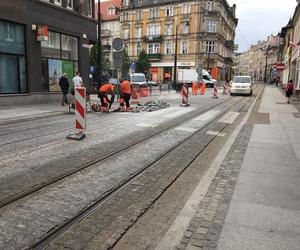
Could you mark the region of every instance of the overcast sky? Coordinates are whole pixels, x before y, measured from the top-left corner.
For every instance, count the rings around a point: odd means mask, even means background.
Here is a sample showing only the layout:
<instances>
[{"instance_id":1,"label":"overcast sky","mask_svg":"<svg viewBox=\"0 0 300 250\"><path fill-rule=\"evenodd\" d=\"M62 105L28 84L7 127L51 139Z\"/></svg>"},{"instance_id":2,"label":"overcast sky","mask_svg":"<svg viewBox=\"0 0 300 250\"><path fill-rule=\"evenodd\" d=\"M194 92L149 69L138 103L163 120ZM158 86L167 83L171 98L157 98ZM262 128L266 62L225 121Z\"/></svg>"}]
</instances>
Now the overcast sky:
<instances>
[{"instance_id":1,"label":"overcast sky","mask_svg":"<svg viewBox=\"0 0 300 250\"><path fill-rule=\"evenodd\" d=\"M251 46L249 45L257 42L255 41L267 39L265 38L271 34L277 34L281 29L284 26L288 23L289 19L293 14L296 6L296 0L227 0L230 5L237 4L237 16L239 19L238 29L236 31L236 43L239 44L239 51L243 51L247 50Z\"/></svg>"}]
</instances>

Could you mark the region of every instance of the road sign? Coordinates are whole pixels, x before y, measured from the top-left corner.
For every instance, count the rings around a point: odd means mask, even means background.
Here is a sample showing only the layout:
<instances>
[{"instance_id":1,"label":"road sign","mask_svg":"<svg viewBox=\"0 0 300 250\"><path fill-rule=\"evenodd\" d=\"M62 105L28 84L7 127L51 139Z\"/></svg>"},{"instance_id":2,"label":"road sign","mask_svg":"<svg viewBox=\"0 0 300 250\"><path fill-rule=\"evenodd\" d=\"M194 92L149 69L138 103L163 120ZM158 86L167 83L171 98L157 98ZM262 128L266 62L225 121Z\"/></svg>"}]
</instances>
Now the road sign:
<instances>
[{"instance_id":1,"label":"road sign","mask_svg":"<svg viewBox=\"0 0 300 250\"><path fill-rule=\"evenodd\" d=\"M134 73L136 70L136 63L137 62L133 61L131 63L131 71Z\"/></svg>"},{"instance_id":2,"label":"road sign","mask_svg":"<svg viewBox=\"0 0 300 250\"><path fill-rule=\"evenodd\" d=\"M89 67L89 71L91 74L95 73L96 69L96 67L95 66L91 66Z\"/></svg>"},{"instance_id":3,"label":"road sign","mask_svg":"<svg viewBox=\"0 0 300 250\"><path fill-rule=\"evenodd\" d=\"M114 68L119 69L121 68L122 60L121 61L122 53L120 52L113 52L113 62Z\"/></svg>"},{"instance_id":4,"label":"road sign","mask_svg":"<svg viewBox=\"0 0 300 250\"><path fill-rule=\"evenodd\" d=\"M112 43L113 49L117 51L120 51L123 47L123 40L120 38L115 38Z\"/></svg>"},{"instance_id":5,"label":"road sign","mask_svg":"<svg viewBox=\"0 0 300 250\"><path fill-rule=\"evenodd\" d=\"M278 63L277 65L276 63L275 69L278 71L284 71L286 67L284 63Z\"/></svg>"}]
</instances>

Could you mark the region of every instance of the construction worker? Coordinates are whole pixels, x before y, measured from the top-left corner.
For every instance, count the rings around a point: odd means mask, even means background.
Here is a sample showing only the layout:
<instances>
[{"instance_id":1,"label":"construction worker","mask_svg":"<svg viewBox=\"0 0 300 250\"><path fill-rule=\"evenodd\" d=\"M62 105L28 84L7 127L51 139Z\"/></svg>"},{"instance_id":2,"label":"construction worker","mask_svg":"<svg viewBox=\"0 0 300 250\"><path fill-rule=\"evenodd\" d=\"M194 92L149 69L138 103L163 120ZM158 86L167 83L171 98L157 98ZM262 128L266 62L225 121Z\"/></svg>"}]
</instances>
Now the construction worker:
<instances>
[{"instance_id":1,"label":"construction worker","mask_svg":"<svg viewBox=\"0 0 300 250\"><path fill-rule=\"evenodd\" d=\"M109 111L114 101L115 95L115 87L113 84L109 84L109 83L101 86L99 90L99 99L100 97L102 111L106 112L110 112ZM108 98L108 95L111 95L111 99Z\"/></svg>"},{"instance_id":2,"label":"construction worker","mask_svg":"<svg viewBox=\"0 0 300 250\"><path fill-rule=\"evenodd\" d=\"M129 111L130 109L130 104L131 90L130 82L129 81L125 79L126 80L123 80L120 86L121 94L120 98L124 100L126 105L126 111ZM120 105L121 111L125 111L124 103L124 101L122 106L120 102Z\"/></svg>"}]
</instances>

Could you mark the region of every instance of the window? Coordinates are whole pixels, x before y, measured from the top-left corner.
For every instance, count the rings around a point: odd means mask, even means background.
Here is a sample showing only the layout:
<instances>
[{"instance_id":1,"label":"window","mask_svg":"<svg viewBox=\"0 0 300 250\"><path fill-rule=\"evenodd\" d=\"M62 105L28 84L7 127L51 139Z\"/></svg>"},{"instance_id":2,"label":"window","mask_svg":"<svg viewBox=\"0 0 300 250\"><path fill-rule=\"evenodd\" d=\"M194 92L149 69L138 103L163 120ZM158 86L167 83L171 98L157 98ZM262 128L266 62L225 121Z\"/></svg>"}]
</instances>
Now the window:
<instances>
[{"instance_id":1,"label":"window","mask_svg":"<svg viewBox=\"0 0 300 250\"><path fill-rule=\"evenodd\" d=\"M154 24L156 25L148 25L148 36L157 36L161 35L160 25L158 24Z\"/></svg>"},{"instance_id":2,"label":"window","mask_svg":"<svg viewBox=\"0 0 300 250\"><path fill-rule=\"evenodd\" d=\"M108 9L108 15L115 15L116 13L116 9L112 6L111 5Z\"/></svg>"},{"instance_id":3,"label":"window","mask_svg":"<svg viewBox=\"0 0 300 250\"><path fill-rule=\"evenodd\" d=\"M140 54L142 50L142 46L141 43L137 43L136 48L136 54L139 55Z\"/></svg>"},{"instance_id":4,"label":"window","mask_svg":"<svg viewBox=\"0 0 300 250\"><path fill-rule=\"evenodd\" d=\"M183 25L183 34L188 34L189 32L189 24L185 23Z\"/></svg>"},{"instance_id":5,"label":"window","mask_svg":"<svg viewBox=\"0 0 300 250\"><path fill-rule=\"evenodd\" d=\"M148 44L148 54L159 54L160 52L160 44L158 43L154 43L152 44Z\"/></svg>"},{"instance_id":6,"label":"window","mask_svg":"<svg viewBox=\"0 0 300 250\"><path fill-rule=\"evenodd\" d=\"M211 41L207 41L206 44L206 52L209 53L213 53L215 49L215 42Z\"/></svg>"},{"instance_id":7,"label":"window","mask_svg":"<svg viewBox=\"0 0 300 250\"><path fill-rule=\"evenodd\" d=\"M182 14L189 14L190 12L190 4L188 3L184 3L182 7Z\"/></svg>"},{"instance_id":8,"label":"window","mask_svg":"<svg viewBox=\"0 0 300 250\"><path fill-rule=\"evenodd\" d=\"M43 87L45 91L57 92L61 90L58 84L60 78L63 73L67 73L69 79L74 76L74 72L78 69L78 51L79 47L78 42L78 37L70 36L63 34L51 31L49 31L48 41L41 42L42 64Z\"/></svg>"},{"instance_id":9,"label":"window","mask_svg":"<svg viewBox=\"0 0 300 250\"><path fill-rule=\"evenodd\" d=\"M166 9L166 16L169 17L174 16L174 6L167 6Z\"/></svg>"},{"instance_id":10,"label":"window","mask_svg":"<svg viewBox=\"0 0 300 250\"><path fill-rule=\"evenodd\" d=\"M142 27L137 27L136 30L136 38L141 38L142 36Z\"/></svg>"},{"instance_id":11,"label":"window","mask_svg":"<svg viewBox=\"0 0 300 250\"><path fill-rule=\"evenodd\" d=\"M92 15L93 11L93 0L87 0L87 15L90 17L94 16Z\"/></svg>"},{"instance_id":12,"label":"window","mask_svg":"<svg viewBox=\"0 0 300 250\"><path fill-rule=\"evenodd\" d=\"M159 8L151 8L150 11L150 18L159 18Z\"/></svg>"},{"instance_id":13,"label":"window","mask_svg":"<svg viewBox=\"0 0 300 250\"><path fill-rule=\"evenodd\" d=\"M208 23L208 29L207 27L208 32L214 32L212 33L216 32L216 21L212 20L209 20Z\"/></svg>"},{"instance_id":14,"label":"window","mask_svg":"<svg viewBox=\"0 0 300 250\"><path fill-rule=\"evenodd\" d=\"M62 0L54 0L54 3L57 5L62 6Z\"/></svg>"},{"instance_id":15,"label":"window","mask_svg":"<svg viewBox=\"0 0 300 250\"><path fill-rule=\"evenodd\" d=\"M173 47L171 42L166 42L165 45L165 52L167 55L171 55L173 52Z\"/></svg>"},{"instance_id":16,"label":"window","mask_svg":"<svg viewBox=\"0 0 300 250\"><path fill-rule=\"evenodd\" d=\"M215 3L212 1L208 1L207 4L207 10L210 11L214 11L215 9Z\"/></svg>"},{"instance_id":17,"label":"window","mask_svg":"<svg viewBox=\"0 0 300 250\"><path fill-rule=\"evenodd\" d=\"M128 12L124 12L123 15L123 21L128 21L129 19L129 13Z\"/></svg>"},{"instance_id":18,"label":"window","mask_svg":"<svg viewBox=\"0 0 300 250\"><path fill-rule=\"evenodd\" d=\"M27 92L27 81L26 62L25 51L24 30L24 26L14 24L9 22L0 21L0 94L21 93Z\"/></svg>"},{"instance_id":19,"label":"window","mask_svg":"<svg viewBox=\"0 0 300 250\"><path fill-rule=\"evenodd\" d=\"M142 20L142 11L138 10L140 11L136 11L136 19L137 21Z\"/></svg>"},{"instance_id":20,"label":"window","mask_svg":"<svg viewBox=\"0 0 300 250\"><path fill-rule=\"evenodd\" d=\"M167 26L166 24L166 35L168 36L172 35L173 31L172 33L173 25L172 24L168 24Z\"/></svg>"},{"instance_id":21,"label":"window","mask_svg":"<svg viewBox=\"0 0 300 250\"><path fill-rule=\"evenodd\" d=\"M73 9L73 0L67 0L67 8L72 9Z\"/></svg>"},{"instance_id":22,"label":"window","mask_svg":"<svg viewBox=\"0 0 300 250\"><path fill-rule=\"evenodd\" d=\"M129 37L129 29L124 29L123 32L123 37L124 39L128 39Z\"/></svg>"},{"instance_id":23,"label":"window","mask_svg":"<svg viewBox=\"0 0 300 250\"><path fill-rule=\"evenodd\" d=\"M188 43L189 42L185 41L183 42L182 43L182 52L181 50L182 54L188 54Z\"/></svg>"},{"instance_id":24,"label":"window","mask_svg":"<svg viewBox=\"0 0 300 250\"><path fill-rule=\"evenodd\" d=\"M129 6L129 0L123 0L123 5L125 6Z\"/></svg>"}]
</instances>

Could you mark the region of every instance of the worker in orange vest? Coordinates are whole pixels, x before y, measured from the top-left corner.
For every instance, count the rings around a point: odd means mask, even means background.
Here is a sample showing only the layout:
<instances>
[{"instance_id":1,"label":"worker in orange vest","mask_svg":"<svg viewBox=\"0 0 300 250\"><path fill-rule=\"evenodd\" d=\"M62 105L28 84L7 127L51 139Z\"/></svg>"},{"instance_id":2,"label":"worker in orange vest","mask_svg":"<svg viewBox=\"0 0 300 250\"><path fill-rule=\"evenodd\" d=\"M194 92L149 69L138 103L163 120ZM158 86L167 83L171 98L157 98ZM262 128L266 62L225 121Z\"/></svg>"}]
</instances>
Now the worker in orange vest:
<instances>
[{"instance_id":1,"label":"worker in orange vest","mask_svg":"<svg viewBox=\"0 0 300 250\"><path fill-rule=\"evenodd\" d=\"M125 101L126 106L126 111L129 111L130 109L130 104L131 90L131 86L129 81L125 79L126 80L123 80L120 86L120 88L121 94L120 99L123 99L124 101L122 104L120 102L120 107L121 111L125 111L125 108L124 103Z\"/></svg>"},{"instance_id":2,"label":"worker in orange vest","mask_svg":"<svg viewBox=\"0 0 300 250\"><path fill-rule=\"evenodd\" d=\"M193 95L197 95L198 86L197 82L193 82L192 87L192 93Z\"/></svg>"},{"instance_id":3,"label":"worker in orange vest","mask_svg":"<svg viewBox=\"0 0 300 250\"><path fill-rule=\"evenodd\" d=\"M102 111L107 112L109 112L109 110L111 107L114 101L115 95L115 87L113 84L109 84L109 83L101 86L99 90L99 99L100 97ZM111 95L111 99L108 98L108 95ZM109 106L108 104L109 102Z\"/></svg>"}]
</instances>

